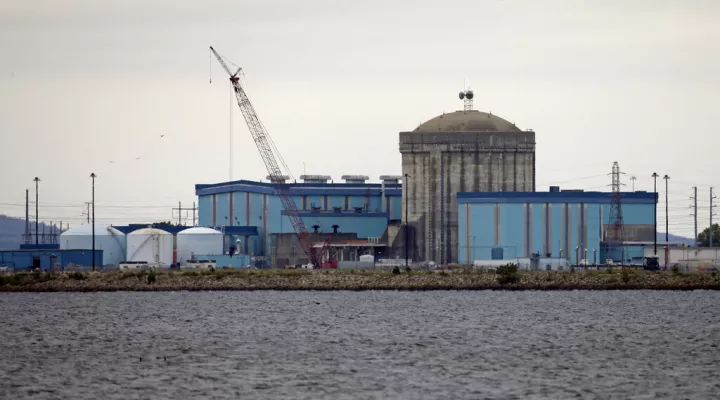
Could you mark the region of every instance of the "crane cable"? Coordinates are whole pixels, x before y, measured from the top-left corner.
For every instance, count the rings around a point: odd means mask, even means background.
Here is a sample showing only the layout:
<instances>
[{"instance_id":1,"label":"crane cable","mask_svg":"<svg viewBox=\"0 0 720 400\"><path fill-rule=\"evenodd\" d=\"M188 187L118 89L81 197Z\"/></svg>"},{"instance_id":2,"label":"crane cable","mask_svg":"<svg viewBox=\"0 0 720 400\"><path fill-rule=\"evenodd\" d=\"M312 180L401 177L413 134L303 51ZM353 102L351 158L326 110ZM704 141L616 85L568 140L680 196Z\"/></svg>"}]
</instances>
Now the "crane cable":
<instances>
[{"instance_id":1,"label":"crane cable","mask_svg":"<svg viewBox=\"0 0 720 400\"><path fill-rule=\"evenodd\" d=\"M259 122L265 132L265 134L272 149L276 155L279 159L280 163L291 180L295 180L295 178L286 162L284 158L277 147L272 137L260 119ZM210 77L209 82L211 85L212 81L212 59L213 55L212 50L209 50L209 73ZM241 70L240 76L242 83L243 90L246 92L248 87L246 79L244 79L244 74ZM225 57L218 53L218 56L226 62L239 70L240 67Z\"/></svg>"}]
</instances>

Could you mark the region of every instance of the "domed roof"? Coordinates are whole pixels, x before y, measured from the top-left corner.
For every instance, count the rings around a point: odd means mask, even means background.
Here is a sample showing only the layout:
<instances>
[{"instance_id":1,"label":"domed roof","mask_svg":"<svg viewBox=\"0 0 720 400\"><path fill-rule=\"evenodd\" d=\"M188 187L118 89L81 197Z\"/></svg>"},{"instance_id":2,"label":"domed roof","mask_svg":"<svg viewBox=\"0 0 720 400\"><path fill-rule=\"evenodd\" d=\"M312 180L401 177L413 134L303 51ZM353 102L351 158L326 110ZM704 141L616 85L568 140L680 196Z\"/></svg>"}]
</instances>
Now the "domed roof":
<instances>
[{"instance_id":1,"label":"domed roof","mask_svg":"<svg viewBox=\"0 0 720 400\"><path fill-rule=\"evenodd\" d=\"M201 227L192 227L194 228L189 228L181 231L177 234L180 235L222 235L222 232L219 231L211 228Z\"/></svg>"},{"instance_id":2,"label":"domed roof","mask_svg":"<svg viewBox=\"0 0 720 400\"><path fill-rule=\"evenodd\" d=\"M109 225L105 224L97 223L95 225L95 236L109 236L111 235L116 236L125 236L125 234ZM92 235L92 224L88 224L86 223L69 229L61 234L61 236L86 235Z\"/></svg>"},{"instance_id":3,"label":"domed roof","mask_svg":"<svg viewBox=\"0 0 720 400\"><path fill-rule=\"evenodd\" d=\"M164 230L159 229L155 228L143 228L134 231L128 234L133 236L138 235L171 235L170 233Z\"/></svg>"},{"instance_id":4,"label":"domed roof","mask_svg":"<svg viewBox=\"0 0 720 400\"><path fill-rule=\"evenodd\" d=\"M441 115L427 121L416 128L415 132L520 132L521 130L511 122L492 114L470 109L469 111L458 111Z\"/></svg>"}]
</instances>

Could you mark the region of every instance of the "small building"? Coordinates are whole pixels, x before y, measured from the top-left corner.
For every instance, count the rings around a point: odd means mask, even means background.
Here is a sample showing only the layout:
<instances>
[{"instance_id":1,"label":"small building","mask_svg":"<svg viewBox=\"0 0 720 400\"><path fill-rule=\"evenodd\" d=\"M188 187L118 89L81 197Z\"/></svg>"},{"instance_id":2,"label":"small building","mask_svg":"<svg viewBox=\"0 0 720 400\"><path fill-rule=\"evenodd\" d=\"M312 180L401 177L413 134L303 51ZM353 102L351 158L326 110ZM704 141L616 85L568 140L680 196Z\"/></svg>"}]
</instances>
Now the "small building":
<instances>
[{"instance_id":1,"label":"small building","mask_svg":"<svg viewBox=\"0 0 720 400\"><path fill-rule=\"evenodd\" d=\"M86 269L92 267L93 263L93 255L92 250L76 249L34 250L14 250L0 251L0 267L6 267L10 270L21 271L19 270L39 269L46 271L63 271L69 269ZM103 257L103 250L95 250L95 261L97 269L101 269Z\"/></svg>"}]
</instances>

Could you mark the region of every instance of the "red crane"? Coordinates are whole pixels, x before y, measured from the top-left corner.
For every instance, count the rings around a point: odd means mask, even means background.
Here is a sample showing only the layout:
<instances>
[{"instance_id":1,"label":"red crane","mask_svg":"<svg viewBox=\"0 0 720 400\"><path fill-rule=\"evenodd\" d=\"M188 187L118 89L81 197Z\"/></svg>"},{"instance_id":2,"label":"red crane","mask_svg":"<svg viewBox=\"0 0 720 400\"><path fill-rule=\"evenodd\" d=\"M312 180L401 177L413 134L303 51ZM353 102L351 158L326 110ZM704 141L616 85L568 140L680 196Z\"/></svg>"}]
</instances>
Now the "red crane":
<instances>
[{"instance_id":1,"label":"red crane","mask_svg":"<svg viewBox=\"0 0 720 400\"><path fill-rule=\"evenodd\" d=\"M305 254L314 268L320 268L326 245L316 249L303 221L298 212L296 204L290 195L281 170L273 150L274 145L268 133L258 117L245 91L240 84L238 74L243 70L239 67L233 74L223 58L210 45L210 49L220 64L229 75L229 79L233 87L237 102L268 172L269 177L281 200L287 215L290 219L299 242ZM284 162L285 170L289 170Z\"/></svg>"}]
</instances>

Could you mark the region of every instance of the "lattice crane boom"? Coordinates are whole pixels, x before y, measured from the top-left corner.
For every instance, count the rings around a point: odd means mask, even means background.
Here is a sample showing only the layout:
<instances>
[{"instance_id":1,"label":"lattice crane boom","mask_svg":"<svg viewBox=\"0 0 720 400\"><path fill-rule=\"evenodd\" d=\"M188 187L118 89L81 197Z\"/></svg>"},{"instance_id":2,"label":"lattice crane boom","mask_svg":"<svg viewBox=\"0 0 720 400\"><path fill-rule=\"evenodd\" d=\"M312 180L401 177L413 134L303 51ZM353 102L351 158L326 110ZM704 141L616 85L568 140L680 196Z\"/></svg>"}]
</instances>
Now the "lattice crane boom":
<instances>
[{"instance_id":1,"label":"lattice crane boom","mask_svg":"<svg viewBox=\"0 0 720 400\"><path fill-rule=\"evenodd\" d=\"M308 232L304 222L300 216L296 204L290 195L281 170L275 155L273 151L269 135L259 119L245 91L240 84L238 75L241 71L240 67L233 73L221 56L210 45L210 49L220 64L230 77L229 79L233 87L237 102L250 132L268 172L269 177L281 200L286 213L290 219L299 242L304 252L314 267L321 267L323 250L314 248L312 238Z\"/></svg>"}]
</instances>

